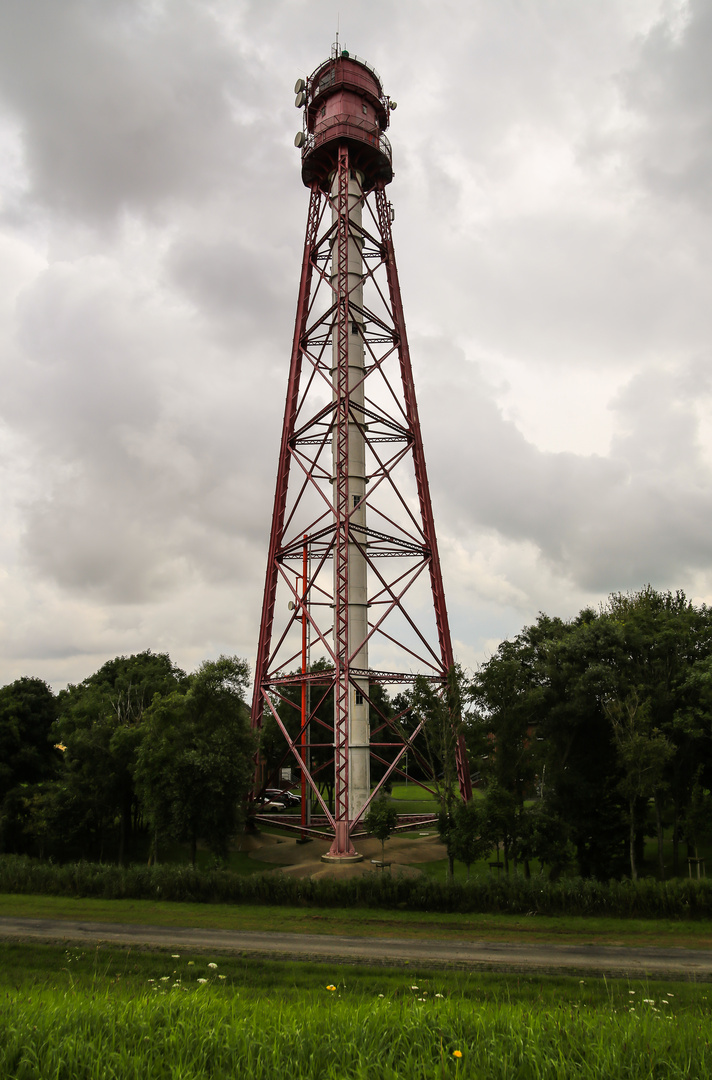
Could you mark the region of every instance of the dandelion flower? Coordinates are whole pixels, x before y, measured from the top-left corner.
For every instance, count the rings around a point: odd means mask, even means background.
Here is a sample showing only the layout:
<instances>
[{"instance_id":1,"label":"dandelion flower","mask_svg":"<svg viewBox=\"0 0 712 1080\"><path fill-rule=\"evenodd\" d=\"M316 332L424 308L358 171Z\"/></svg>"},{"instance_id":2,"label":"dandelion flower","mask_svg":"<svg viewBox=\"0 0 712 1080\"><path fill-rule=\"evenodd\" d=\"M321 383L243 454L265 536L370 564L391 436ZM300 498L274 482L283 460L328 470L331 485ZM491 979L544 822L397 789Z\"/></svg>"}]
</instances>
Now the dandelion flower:
<instances>
[{"instance_id":1,"label":"dandelion flower","mask_svg":"<svg viewBox=\"0 0 712 1080\"><path fill-rule=\"evenodd\" d=\"M630 995L633 995L637 992L634 990L630 990L628 991Z\"/></svg>"},{"instance_id":2,"label":"dandelion flower","mask_svg":"<svg viewBox=\"0 0 712 1080\"><path fill-rule=\"evenodd\" d=\"M195 961L189 961L188 964L188 966L194 966Z\"/></svg>"},{"instance_id":3,"label":"dandelion flower","mask_svg":"<svg viewBox=\"0 0 712 1080\"><path fill-rule=\"evenodd\" d=\"M165 976L161 977L160 981L168 981L170 977L171 976Z\"/></svg>"},{"instance_id":4,"label":"dandelion flower","mask_svg":"<svg viewBox=\"0 0 712 1080\"><path fill-rule=\"evenodd\" d=\"M197 981L199 984L203 984L207 983L207 979L203 978L198 978Z\"/></svg>"},{"instance_id":5,"label":"dandelion flower","mask_svg":"<svg viewBox=\"0 0 712 1080\"><path fill-rule=\"evenodd\" d=\"M458 1059L462 1058L462 1052L459 1050L454 1050L453 1052L453 1056Z\"/></svg>"},{"instance_id":6,"label":"dandelion flower","mask_svg":"<svg viewBox=\"0 0 712 1080\"><path fill-rule=\"evenodd\" d=\"M218 977L219 979L224 980L226 979L226 975L222 974L221 973Z\"/></svg>"},{"instance_id":7,"label":"dandelion flower","mask_svg":"<svg viewBox=\"0 0 712 1080\"><path fill-rule=\"evenodd\" d=\"M180 958L180 954L171 954L171 957L174 958Z\"/></svg>"},{"instance_id":8,"label":"dandelion flower","mask_svg":"<svg viewBox=\"0 0 712 1080\"><path fill-rule=\"evenodd\" d=\"M218 965L214 962L210 962L207 966L211 969L217 969Z\"/></svg>"},{"instance_id":9,"label":"dandelion flower","mask_svg":"<svg viewBox=\"0 0 712 1080\"><path fill-rule=\"evenodd\" d=\"M384 998L384 996L381 992L380 994L378 994L379 999L380 998Z\"/></svg>"},{"instance_id":10,"label":"dandelion flower","mask_svg":"<svg viewBox=\"0 0 712 1080\"><path fill-rule=\"evenodd\" d=\"M332 991L332 992L336 990L336 986L332 984L328 984L326 988L328 991Z\"/></svg>"},{"instance_id":11,"label":"dandelion flower","mask_svg":"<svg viewBox=\"0 0 712 1080\"><path fill-rule=\"evenodd\" d=\"M444 996L444 995L440 993L436 993L435 996L437 998L443 998Z\"/></svg>"},{"instance_id":12,"label":"dandelion flower","mask_svg":"<svg viewBox=\"0 0 712 1080\"><path fill-rule=\"evenodd\" d=\"M412 991L416 991L419 990L419 987L415 985L413 985L410 987Z\"/></svg>"}]
</instances>

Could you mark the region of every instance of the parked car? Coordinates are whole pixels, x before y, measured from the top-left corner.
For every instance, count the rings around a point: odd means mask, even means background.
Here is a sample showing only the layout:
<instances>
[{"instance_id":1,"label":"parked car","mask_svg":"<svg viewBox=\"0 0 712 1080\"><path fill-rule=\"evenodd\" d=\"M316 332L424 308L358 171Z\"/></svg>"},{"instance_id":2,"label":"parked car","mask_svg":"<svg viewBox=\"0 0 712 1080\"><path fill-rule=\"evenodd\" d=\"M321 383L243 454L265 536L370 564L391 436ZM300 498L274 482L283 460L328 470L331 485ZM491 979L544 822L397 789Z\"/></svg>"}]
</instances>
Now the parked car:
<instances>
[{"instance_id":1,"label":"parked car","mask_svg":"<svg viewBox=\"0 0 712 1080\"><path fill-rule=\"evenodd\" d=\"M286 803L280 799L280 800L273 799L266 793L254 799L254 804L259 812L272 813L279 813L284 811L286 807Z\"/></svg>"},{"instance_id":2,"label":"parked car","mask_svg":"<svg viewBox=\"0 0 712 1080\"><path fill-rule=\"evenodd\" d=\"M265 796L276 802L280 802L285 808L290 807L297 807L301 806L301 796L287 789L283 789L267 788L264 793Z\"/></svg>"}]
</instances>

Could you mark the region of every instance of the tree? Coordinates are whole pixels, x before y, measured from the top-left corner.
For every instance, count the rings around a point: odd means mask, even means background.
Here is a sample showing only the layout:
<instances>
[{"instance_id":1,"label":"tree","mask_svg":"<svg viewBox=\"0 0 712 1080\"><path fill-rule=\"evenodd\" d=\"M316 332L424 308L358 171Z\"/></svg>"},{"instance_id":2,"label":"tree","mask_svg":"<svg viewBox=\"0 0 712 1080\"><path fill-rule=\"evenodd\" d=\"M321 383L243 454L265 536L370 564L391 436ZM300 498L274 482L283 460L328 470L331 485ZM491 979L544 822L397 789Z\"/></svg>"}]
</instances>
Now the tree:
<instances>
[{"instance_id":1,"label":"tree","mask_svg":"<svg viewBox=\"0 0 712 1080\"><path fill-rule=\"evenodd\" d=\"M549 639L546 649L547 710L536 730L543 753L542 786L549 814L558 817L575 846L579 871L584 877L592 876L603 879L619 875L624 870L626 830L624 806L618 786L619 766L610 724L602 703L619 692L621 666L626 652L620 628L591 609L584 609L573 621L561 625L559 633Z\"/></svg>"},{"instance_id":2,"label":"tree","mask_svg":"<svg viewBox=\"0 0 712 1080\"><path fill-rule=\"evenodd\" d=\"M45 808L55 806L61 815L57 828L68 850L78 849L83 855L91 852L103 859L107 843L116 844L120 863L130 857L132 841L139 815L139 807L134 784L133 774L144 731L144 717L155 696L168 695L185 684L186 674L174 665L167 654L155 654L148 650L128 657L121 656L107 662L93 675L61 692L58 699L59 714L53 729L54 741L66 746L62 771L57 780L60 790L44 800Z\"/></svg>"},{"instance_id":3,"label":"tree","mask_svg":"<svg viewBox=\"0 0 712 1080\"><path fill-rule=\"evenodd\" d=\"M686 812L683 823L687 838L695 853L694 858L699 861L699 843L704 840L709 840L712 835L712 794L709 789L705 788L702 781L703 767L699 766Z\"/></svg>"},{"instance_id":4,"label":"tree","mask_svg":"<svg viewBox=\"0 0 712 1080\"><path fill-rule=\"evenodd\" d=\"M637 811L638 804L654 797L664 783L663 776L665 767L674 753L674 747L664 734L652 726L649 702L639 702L637 694L633 693L624 701L612 700L605 703L605 711L610 719L623 773L618 785L628 804L630 869L632 881L637 879L635 848L636 829L638 824Z\"/></svg>"},{"instance_id":5,"label":"tree","mask_svg":"<svg viewBox=\"0 0 712 1080\"><path fill-rule=\"evenodd\" d=\"M447 849L449 881L453 881L455 853L453 844L454 830L454 809L459 799L456 752L459 737L463 729L461 689L462 673L456 666L449 671L445 686L437 688L421 675L415 678L411 698L410 722L423 722L423 735L439 808L438 817L438 831Z\"/></svg>"},{"instance_id":6,"label":"tree","mask_svg":"<svg viewBox=\"0 0 712 1080\"><path fill-rule=\"evenodd\" d=\"M501 643L495 655L481 666L468 690L475 711L468 717L468 739L481 747L485 731L489 736L489 752L482 771L487 782L494 780L514 801L514 807L503 816L498 815L507 866L510 854L526 859L528 845L514 840L528 835L524 801L547 793L548 813L565 821L575 844L581 873L607 877L613 872L624 838L620 799L609 779L617 765L609 725L600 707L601 692L609 689L609 657L612 632L604 633L600 618L588 608L570 623L541 614L535 624L524 628L514 640Z\"/></svg>"},{"instance_id":7,"label":"tree","mask_svg":"<svg viewBox=\"0 0 712 1080\"><path fill-rule=\"evenodd\" d=\"M384 795L372 802L364 819L364 824L367 831L382 843L382 862L384 858L384 844L390 837L397 824L398 816L397 810L388 797Z\"/></svg>"},{"instance_id":8,"label":"tree","mask_svg":"<svg viewBox=\"0 0 712 1080\"><path fill-rule=\"evenodd\" d=\"M473 798L467 802L461 802L455 805L453 812L451 843L455 859L466 864L469 881L471 864L487 857L496 843L492 835L484 801Z\"/></svg>"},{"instance_id":9,"label":"tree","mask_svg":"<svg viewBox=\"0 0 712 1080\"><path fill-rule=\"evenodd\" d=\"M694 818L697 812L692 804L698 800L700 790L712 788L712 657L703 654L688 666L684 679L679 686L678 707L674 719L673 740L676 747L675 756L668 770L673 807L673 869L676 874L679 869L679 840L681 836L686 838L689 846L694 844L689 829L690 813Z\"/></svg>"},{"instance_id":10,"label":"tree","mask_svg":"<svg viewBox=\"0 0 712 1080\"><path fill-rule=\"evenodd\" d=\"M663 877L662 847L664 822L672 817L674 871L678 868L679 827L692 794L697 765L701 763L706 784L712 787L712 611L692 605L682 592L658 592L649 585L635 592L612 594L597 612L587 607L569 623L541 614L536 623L499 647L496 654L480 668L468 692L475 709L467 725L471 745L482 746L484 732L490 737L487 771L516 799L521 817L526 797L546 796L548 818L557 817L575 846L580 874L605 878L624 872L626 840L630 848L630 780L635 763L624 748L631 717L624 714L633 701L638 726L646 716L645 730L638 730L649 768L660 767L650 794L656 822L660 873ZM633 814L638 839L642 839L645 821L638 805Z\"/></svg>"},{"instance_id":11,"label":"tree","mask_svg":"<svg viewBox=\"0 0 712 1080\"><path fill-rule=\"evenodd\" d=\"M244 698L249 679L248 664L239 658L221 656L217 661L205 661L181 688L164 697L157 697L145 715L145 735L138 752L135 774L137 785L154 825L155 835L189 842L193 866L196 862L197 844L200 839L220 858L226 857L229 842L244 821L245 803L252 779L255 740L249 726L249 715Z\"/></svg>"},{"instance_id":12,"label":"tree","mask_svg":"<svg viewBox=\"0 0 712 1080\"><path fill-rule=\"evenodd\" d=\"M25 844L26 802L37 785L49 779L59 763L61 755L52 746L51 731L57 712L57 702L49 686L41 679L24 677L0 689L0 850L21 851Z\"/></svg>"},{"instance_id":13,"label":"tree","mask_svg":"<svg viewBox=\"0 0 712 1080\"><path fill-rule=\"evenodd\" d=\"M493 778L488 785L485 795L484 815L487 833L498 852L501 843L504 859L505 873L509 874L510 857L518 854L514 847L518 831L518 803L515 795Z\"/></svg>"},{"instance_id":14,"label":"tree","mask_svg":"<svg viewBox=\"0 0 712 1080\"><path fill-rule=\"evenodd\" d=\"M575 850L570 840L570 832L566 822L550 807L547 799L541 799L533 809L530 816L532 836L531 843L533 857L537 858L542 866L548 866L550 879L557 880L572 863Z\"/></svg>"},{"instance_id":15,"label":"tree","mask_svg":"<svg viewBox=\"0 0 712 1080\"><path fill-rule=\"evenodd\" d=\"M640 702L647 702L651 727L665 736L674 747L663 770L664 782L657 786L654 797L660 877L664 876L662 853L663 811L665 804L671 805L673 828L673 872L678 873L680 823L691 795L697 768L700 761L710 770L711 753L709 701L705 702L705 671L712 657L712 613L706 606L695 607L681 590L660 592L648 585L636 592L611 594L601 616L616 627L621 636L622 648L619 660L619 688L616 696L622 700L635 693Z\"/></svg>"}]
</instances>

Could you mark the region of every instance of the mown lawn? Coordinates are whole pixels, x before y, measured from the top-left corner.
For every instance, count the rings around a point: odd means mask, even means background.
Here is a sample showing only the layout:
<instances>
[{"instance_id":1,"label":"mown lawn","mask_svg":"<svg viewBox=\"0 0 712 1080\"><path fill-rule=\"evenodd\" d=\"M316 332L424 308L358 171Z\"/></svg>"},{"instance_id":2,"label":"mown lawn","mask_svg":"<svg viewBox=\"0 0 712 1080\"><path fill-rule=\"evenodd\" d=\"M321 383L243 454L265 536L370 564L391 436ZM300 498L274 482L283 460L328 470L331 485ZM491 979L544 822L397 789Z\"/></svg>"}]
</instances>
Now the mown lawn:
<instances>
[{"instance_id":1,"label":"mown lawn","mask_svg":"<svg viewBox=\"0 0 712 1080\"><path fill-rule=\"evenodd\" d=\"M374 969L255 961L231 958L103 949L63 949L52 946L0 946L0 1075L15 1080L96 1080L100 1077L137 1080L248 1077L263 1080L349 1078L360 1080L431 1077L542 1078L701 1078L710 1074L710 988L687 983L533 977Z\"/></svg>"},{"instance_id":2,"label":"mown lawn","mask_svg":"<svg viewBox=\"0 0 712 1080\"><path fill-rule=\"evenodd\" d=\"M426 938L441 940L484 940L540 943L545 942L611 944L637 946L712 948L712 920L643 919L576 916L524 916L504 914L475 914L420 912L366 908L298 907L243 904L212 904L169 901L80 898L0 893L0 917L60 919L162 926L221 929L237 931L269 931L278 929L284 932L345 935L357 937Z\"/></svg>"}]
</instances>

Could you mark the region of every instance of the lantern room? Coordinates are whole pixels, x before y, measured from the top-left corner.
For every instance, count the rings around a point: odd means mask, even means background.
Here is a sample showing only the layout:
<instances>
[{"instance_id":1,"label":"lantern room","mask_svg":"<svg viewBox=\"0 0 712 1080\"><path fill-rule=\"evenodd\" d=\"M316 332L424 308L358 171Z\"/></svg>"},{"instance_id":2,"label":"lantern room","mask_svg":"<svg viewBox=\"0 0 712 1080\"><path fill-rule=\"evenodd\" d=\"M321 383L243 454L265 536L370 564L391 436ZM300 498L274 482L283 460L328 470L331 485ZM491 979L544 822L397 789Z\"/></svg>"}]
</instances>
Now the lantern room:
<instances>
[{"instance_id":1,"label":"lantern room","mask_svg":"<svg viewBox=\"0 0 712 1080\"><path fill-rule=\"evenodd\" d=\"M307 187L317 181L323 190L327 189L339 142L348 142L352 164L364 174L366 188L371 188L378 180L388 184L393 177L390 145L384 133L389 123L389 112L396 105L383 94L380 77L367 62L343 50L320 65L306 81L299 79L295 87L297 107L304 107L304 130L297 135L295 143L302 151L302 178Z\"/></svg>"}]
</instances>

